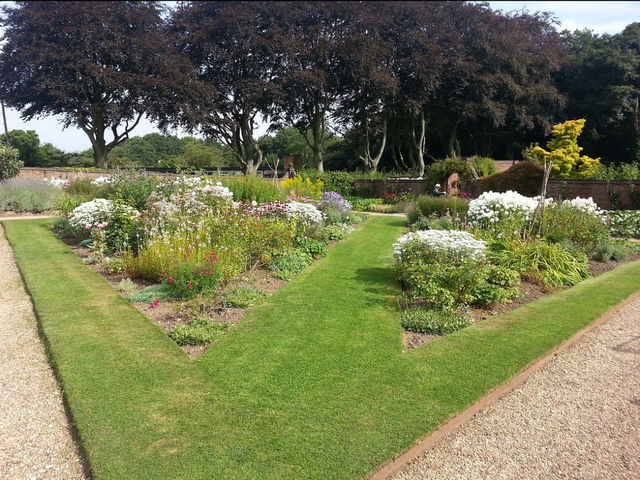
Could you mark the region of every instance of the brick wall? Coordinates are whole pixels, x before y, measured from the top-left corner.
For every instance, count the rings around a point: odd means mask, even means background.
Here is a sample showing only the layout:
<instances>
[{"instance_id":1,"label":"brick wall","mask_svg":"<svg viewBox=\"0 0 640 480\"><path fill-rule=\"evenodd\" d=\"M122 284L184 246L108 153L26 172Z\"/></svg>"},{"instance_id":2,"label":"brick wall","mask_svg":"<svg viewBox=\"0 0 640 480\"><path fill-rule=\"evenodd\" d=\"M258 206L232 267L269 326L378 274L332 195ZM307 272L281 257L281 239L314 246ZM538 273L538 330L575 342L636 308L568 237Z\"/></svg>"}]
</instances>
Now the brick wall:
<instances>
[{"instance_id":1,"label":"brick wall","mask_svg":"<svg viewBox=\"0 0 640 480\"><path fill-rule=\"evenodd\" d=\"M384 180L380 179L373 180L361 179L355 181L360 195L374 197L381 197L386 192L397 192L402 190L419 195L424 194L427 187L425 179L394 179L393 178Z\"/></svg>"},{"instance_id":2,"label":"brick wall","mask_svg":"<svg viewBox=\"0 0 640 480\"><path fill-rule=\"evenodd\" d=\"M114 173L104 172L87 172L79 170L74 170L50 168L23 167L20 171L16 178L25 178L36 179L55 178L68 179L71 181L81 178L89 178L94 179L103 176L110 176Z\"/></svg>"},{"instance_id":3,"label":"brick wall","mask_svg":"<svg viewBox=\"0 0 640 480\"><path fill-rule=\"evenodd\" d=\"M561 179L550 179L548 185L547 191L548 195L556 199L572 199L578 197L587 198L591 196L600 208L609 210L615 207L611 201L613 197L617 198L620 204L623 209L630 209L634 207L632 203L632 190L640 192L640 181L616 180L603 180Z\"/></svg>"}]
</instances>

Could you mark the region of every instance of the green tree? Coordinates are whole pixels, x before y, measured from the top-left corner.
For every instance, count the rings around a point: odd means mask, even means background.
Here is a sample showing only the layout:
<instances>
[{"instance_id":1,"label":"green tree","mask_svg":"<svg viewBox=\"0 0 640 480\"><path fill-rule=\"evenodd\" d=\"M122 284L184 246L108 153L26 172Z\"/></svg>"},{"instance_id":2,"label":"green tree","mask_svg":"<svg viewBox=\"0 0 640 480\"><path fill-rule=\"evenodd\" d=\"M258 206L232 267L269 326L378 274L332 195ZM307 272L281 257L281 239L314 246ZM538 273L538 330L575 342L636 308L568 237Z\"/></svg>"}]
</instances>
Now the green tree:
<instances>
[{"instance_id":1,"label":"green tree","mask_svg":"<svg viewBox=\"0 0 640 480\"><path fill-rule=\"evenodd\" d=\"M571 61L564 69L560 80L562 88L568 96L566 112L567 118L584 118L588 121L581 137L585 152L590 155L602 155L606 161L627 162L640 159L640 152L638 148L638 99L640 95L640 53L637 40L640 35L640 22L629 25L620 35L599 35L587 30L563 33L565 42Z\"/></svg>"},{"instance_id":2,"label":"green tree","mask_svg":"<svg viewBox=\"0 0 640 480\"><path fill-rule=\"evenodd\" d=\"M40 139L36 132L32 130L25 131L21 130L12 130L9 132L10 144L19 151L19 159L23 162L25 166L30 167L38 166L41 164L40 153Z\"/></svg>"},{"instance_id":3,"label":"green tree","mask_svg":"<svg viewBox=\"0 0 640 480\"><path fill-rule=\"evenodd\" d=\"M208 145L201 141L199 142L190 142L185 144L183 153L170 159L171 163L178 167L191 167L195 168L212 167L220 167L224 165L224 158L221 149L212 145Z\"/></svg>"},{"instance_id":4,"label":"green tree","mask_svg":"<svg viewBox=\"0 0 640 480\"><path fill-rule=\"evenodd\" d=\"M19 158L19 151L15 148L0 143L0 182L11 178L17 175L23 165L22 161Z\"/></svg>"}]
</instances>

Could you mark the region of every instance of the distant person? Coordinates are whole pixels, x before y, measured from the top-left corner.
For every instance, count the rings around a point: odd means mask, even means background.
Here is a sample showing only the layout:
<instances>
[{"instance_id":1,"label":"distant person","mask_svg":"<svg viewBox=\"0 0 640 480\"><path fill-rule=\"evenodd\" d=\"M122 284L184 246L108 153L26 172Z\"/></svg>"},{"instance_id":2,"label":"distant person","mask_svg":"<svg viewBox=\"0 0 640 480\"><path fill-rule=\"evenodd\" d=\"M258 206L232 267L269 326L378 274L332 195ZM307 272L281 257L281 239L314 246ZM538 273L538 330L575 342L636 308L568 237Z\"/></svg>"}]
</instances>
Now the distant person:
<instances>
[{"instance_id":1,"label":"distant person","mask_svg":"<svg viewBox=\"0 0 640 480\"><path fill-rule=\"evenodd\" d=\"M444 196L445 194L446 193L441 190L441 186L440 184L436 184L434 187L433 191L431 193L432 196L437 197Z\"/></svg>"},{"instance_id":2,"label":"distant person","mask_svg":"<svg viewBox=\"0 0 640 480\"><path fill-rule=\"evenodd\" d=\"M291 164L289 164L288 168L288 172L287 174L288 178L294 178L298 175L297 174L293 165Z\"/></svg>"}]
</instances>

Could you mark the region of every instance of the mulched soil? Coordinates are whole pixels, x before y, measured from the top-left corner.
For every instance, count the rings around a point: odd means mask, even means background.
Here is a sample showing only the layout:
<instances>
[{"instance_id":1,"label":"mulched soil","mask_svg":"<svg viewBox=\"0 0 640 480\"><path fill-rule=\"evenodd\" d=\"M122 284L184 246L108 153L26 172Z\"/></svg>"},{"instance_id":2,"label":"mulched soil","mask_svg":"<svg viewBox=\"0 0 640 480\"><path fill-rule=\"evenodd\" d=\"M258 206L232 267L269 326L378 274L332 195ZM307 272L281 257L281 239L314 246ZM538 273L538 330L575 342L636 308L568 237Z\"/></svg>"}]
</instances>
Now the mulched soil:
<instances>
[{"instance_id":1,"label":"mulched soil","mask_svg":"<svg viewBox=\"0 0 640 480\"><path fill-rule=\"evenodd\" d=\"M522 281L521 288L522 295L511 302L506 304L500 304L488 309L472 308L467 309L467 316L472 323L477 323L516 309L537 299L570 287L561 287L554 290L547 289L539 284L531 281ZM414 332L405 332L403 339L404 350L406 351L423 346L440 337L440 335L427 334ZM588 272L591 277L596 277L614 269L619 266L630 261L639 259L640 255L630 255L629 260L604 262L590 261L589 264Z\"/></svg>"}]
</instances>

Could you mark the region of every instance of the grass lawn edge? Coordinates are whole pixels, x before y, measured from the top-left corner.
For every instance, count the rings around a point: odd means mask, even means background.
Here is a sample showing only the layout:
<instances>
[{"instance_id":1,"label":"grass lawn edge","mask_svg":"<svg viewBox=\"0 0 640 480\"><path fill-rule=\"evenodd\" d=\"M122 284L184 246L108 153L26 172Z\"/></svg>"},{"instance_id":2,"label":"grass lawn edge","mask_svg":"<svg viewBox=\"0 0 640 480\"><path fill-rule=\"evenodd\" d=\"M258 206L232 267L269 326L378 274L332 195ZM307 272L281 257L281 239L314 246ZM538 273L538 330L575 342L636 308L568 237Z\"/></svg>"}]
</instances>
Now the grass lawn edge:
<instances>
[{"instance_id":1,"label":"grass lawn edge","mask_svg":"<svg viewBox=\"0 0 640 480\"><path fill-rule=\"evenodd\" d=\"M312 472L316 475L307 478L368 478L371 473L379 471L387 466L390 459L394 458L398 459L405 455L415 447L415 438L429 437L457 416L462 414L472 405L476 404L479 398L483 398L510 382L537 362L549 355L553 356L557 349L577 336L584 330L594 328L599 319L624 305L640 287L640 261L624 265L599 277L587 280L575 287L544 298L513 311L469 328L466 332L462 331L437 340L426 346L405 354L397 353L405 358L402 362L406 362L413 357L427 358L435 351L437 356L441 356L448 346L460 341L464 344L470 337L481 335L483 330L492 329L498 330L511 328L519 322L522 323L521 312L527 312L531 315L540 314L553 307L561 299L575 300L579 296L579 292L588 297L589 293L603 285L611 287L613 303L602 301L602 296L596 295L596 303L601 311L594 313L595 317L581 319L579 323L570 324L565 321L562 328L541 340L542 345L538 350L529 352L521 358L511 359L512 363L503 368L504 371L483 382L478 382L456 399L454 404L432 414L431 419L425 420L421 427L414 427L410 433L399 436L383 438L385 448L377 448L369 452L369 457L359 458L359 465L350 465L339 470L340 475L330 476L322 476L322 472ZM67 398L64 372L58 372L56 348L52 348L41 323L42 319L38 316L38 328L47 348L47 353L63 390L65 401L73 407L75 400ZM326 256L316 267L297 277L292 281L308 282L314 270L330 261ZM153 338L154 347L148 350L165 350L164 341ZM86 426L87 418L85 414L77 431L79 438L83 440L82 426ZM615 288L617 284L625 283L623 278L627 272L631 273L623 291ZM18 265L28 292L32 295L28 280L23 273L23 267ZM91 455L94 445L86 449L90 456L87 456L93 467L95 455ZM175 359L168 363L170 369L176 366L172 363L184 364L183 358ZM82 268L92 275L99 276L78 261ZM47 221L24 221L34 224L47 225ZM428 375L433 366L421 366ZM395 325L391 330L387 326L384 334L396 331ZM99 478L119 478L108 474L99 476ZM386 223L385 219L375 220L376 225ZM4 223L6 236L11 240L8 231ZM37 315L36 302L31 300ZM69 418L74 419L72 408ZM99 458L95 458L98 464L102 463ZM309 470L303 470L304 474L309 474ZM399 348L401 342L394 342ZM265 306L259 310L269 310ZM264 478L277 478L266 475ZM419 430L423 433L415 435ZM402 450L406 453L398 455ZM97 470L102 470L101 464ZM33 276L33 267L30 272ZM469 397L475 393L475 397ZM82 440L80 444L84 447ZM410 440L411 435L414 440Z\"/></svg>"},{"instance_id":2,"label":"grass lawn edge","mask_svg":"<svg viewBox=\"0 0 640 480\"><path fill-rule=\"evenodd\" d=\"M487 393L465 409L456 414L435 430L428 433L407 450L398 454L394 459L378 467L368 476L366 480L384 480L399 472L409 463L434 447L446 436L454 432L479 413L507 394L513 391L525 383L530 376L539 371L560 353L565 351L572 347L586 335L604 324L620 311L640 297L640 291L637 291L618 304L613 306L602 315L553 348L541 357L534 360L526 367L501 384L496 386Z\"/></svg>"}]
</instances>

